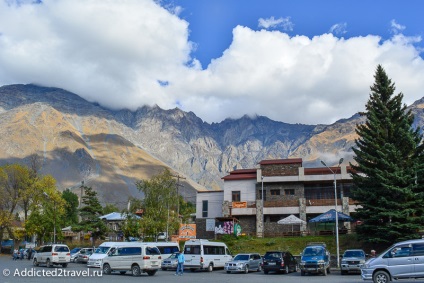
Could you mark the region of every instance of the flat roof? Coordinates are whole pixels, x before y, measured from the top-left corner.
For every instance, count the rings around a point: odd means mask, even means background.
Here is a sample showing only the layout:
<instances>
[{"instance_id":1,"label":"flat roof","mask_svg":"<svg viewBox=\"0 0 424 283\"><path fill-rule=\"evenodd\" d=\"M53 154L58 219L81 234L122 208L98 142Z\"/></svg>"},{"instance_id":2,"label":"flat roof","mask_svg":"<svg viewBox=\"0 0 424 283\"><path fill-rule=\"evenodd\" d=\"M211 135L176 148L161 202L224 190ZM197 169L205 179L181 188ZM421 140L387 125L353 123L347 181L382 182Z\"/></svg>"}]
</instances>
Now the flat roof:
<instances>
[{"instance_id":1,"label":"flat roof","mask_svg":"<svg viewBox=\"0 0 424 283\"><path fill-rule=\"evenodd\" d=\"M302 158L293 158L291 159L279 159L267 160L263 160L258 163L261 165L265 165L282 164L302 164L303 161Z\"/></svg>"}]
</instances>

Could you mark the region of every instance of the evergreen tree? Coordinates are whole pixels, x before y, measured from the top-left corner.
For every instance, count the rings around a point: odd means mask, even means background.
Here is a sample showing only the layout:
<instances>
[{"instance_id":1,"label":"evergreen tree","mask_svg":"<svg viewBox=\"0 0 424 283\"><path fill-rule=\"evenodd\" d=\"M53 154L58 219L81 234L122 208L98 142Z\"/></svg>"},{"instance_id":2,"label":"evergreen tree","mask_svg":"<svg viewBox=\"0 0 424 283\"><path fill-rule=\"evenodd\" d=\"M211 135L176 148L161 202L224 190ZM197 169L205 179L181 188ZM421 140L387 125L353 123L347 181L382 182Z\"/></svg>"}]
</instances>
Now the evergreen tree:
<instances>
[{"instance_id":1,"label":"evergreen tree","mask_svg":"<svg viewBox=\"0 0 424 283\"><path fill-rule=\"evenodd\" d=\"M82 202L83 206L80 210L81 221L78 226L75 230L80 231L91 232L92 244L94 244L97 239L104 239L105 235L107 231L107 227L105 223L99 217L103 215L103 209L97 197L97 193L91 187L83 186L84 194L82 198Z\"/></svg>"},{"instance_id":2,"label":"evergreen tree","mask_svg":"<svg viewBox=\"0 0 424 283\"><path fill-rule=\"evenodd\" d=\"M417 181L417 172L422 167L420 160L423 150L420 144L422 137L418 129L413 130L414 115L402 104L403 94L394 95L395 86L382 68L379 64L374 75L375 81L371 89L370 97L366 105L366 111L360 114L366 117L365 123L357 125L356 132L359 137L355 142L357 147L352 149L355 154L354 159L357 164L350 164L355 171L352 175L355 186L353 193L354 198L362 207L357 209L356 217L361 220L362 224L357 226L357 233L360 239L371 243L388 244L404 239L418 238L418 231L422 223L423 209L423 202L422 186Z\"/></svg>"},{"instance_id":3,"label":"evergreen tree","mask_svg":"<svg viewBox=\"0 0 424 283\"><path fill-rule=\"evenodd\" d=\"M72 192L68 188L62 192L62 198L66 201L65 210L65 224L68 225L73 225L78 223L78 210L79 202L78 195Z\"/></svg>"}]
</instances>

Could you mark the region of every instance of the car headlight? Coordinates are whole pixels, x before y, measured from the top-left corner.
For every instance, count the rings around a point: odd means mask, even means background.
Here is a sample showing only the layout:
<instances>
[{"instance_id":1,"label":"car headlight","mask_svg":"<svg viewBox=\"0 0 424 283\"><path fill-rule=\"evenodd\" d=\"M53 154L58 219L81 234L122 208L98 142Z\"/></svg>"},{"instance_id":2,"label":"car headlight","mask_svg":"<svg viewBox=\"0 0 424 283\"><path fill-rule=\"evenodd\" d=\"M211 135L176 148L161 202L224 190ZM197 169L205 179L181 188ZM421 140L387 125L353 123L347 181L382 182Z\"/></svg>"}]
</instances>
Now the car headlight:
<instances>
[{"instance_id":1,"label":"car headlight","mask_svg":"<svg viewBox=\"0 0 424 283\"><path fill-rule=\"evenodd\" d=\"M241 263L237 263L238 266L243 266L245 264Z\"/></svg>"},{"instance_id":2,"label":"car headlight","mask_svg":"<svg viewBox=\"0 0 424 283\"><path fill-rule=\"evenodd\" d=\"M305 261L301 261L300 263L301 265L305 265L306 262Z\"/></svg>"}]
</instances>

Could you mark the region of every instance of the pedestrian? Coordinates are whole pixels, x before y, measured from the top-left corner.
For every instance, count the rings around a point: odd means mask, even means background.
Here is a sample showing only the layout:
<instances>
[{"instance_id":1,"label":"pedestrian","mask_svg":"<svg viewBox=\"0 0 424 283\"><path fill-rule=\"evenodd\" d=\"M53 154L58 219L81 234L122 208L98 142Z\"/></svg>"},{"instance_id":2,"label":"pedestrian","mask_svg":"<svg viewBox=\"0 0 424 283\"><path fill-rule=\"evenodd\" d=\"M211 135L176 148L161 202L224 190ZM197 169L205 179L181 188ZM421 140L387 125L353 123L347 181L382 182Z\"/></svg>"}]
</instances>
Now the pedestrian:
<instances>
[{"instance_id":1,"label":"pedestrian","mask_svg":"<svg viewBox=\"0 0 424 283\"><path fill-rule=\"evenodd\" d=\"M13 252L13 260L17 260L18 256L18 250L15 248Z\"/></svg>"},{"instance_id":2,"label":"pedestrian","mask_svg":"<svg viewBox=\"0 0 424 283\"><path fill-rule=\"evenodd\" d=\"M185 258L183 253L181 252L179 252L177 257L178 261L176 273L175 275L179 275L181 276L183 275L184 267Z\"/></svg>"},{"instance_id":3,"label":"pedestrian","mask_svg":"<svg viewBox=\"0 0 424 283\"><path fill-rule=\"evenodd\" d=\"M376 251L375 250L371 250L370 258L375 258L376 256Z\"/></svg>"},{"instance_id":4,"label":"pedestrian","mask_svg":"<svg viewBox=\"0 0 424 283\"><path fill-rule=\"evenodd\" d=\"M27 254L28 261L29 260L31 260L32 252L32 248L29 248Z\"/></svg>"}]
</instances>

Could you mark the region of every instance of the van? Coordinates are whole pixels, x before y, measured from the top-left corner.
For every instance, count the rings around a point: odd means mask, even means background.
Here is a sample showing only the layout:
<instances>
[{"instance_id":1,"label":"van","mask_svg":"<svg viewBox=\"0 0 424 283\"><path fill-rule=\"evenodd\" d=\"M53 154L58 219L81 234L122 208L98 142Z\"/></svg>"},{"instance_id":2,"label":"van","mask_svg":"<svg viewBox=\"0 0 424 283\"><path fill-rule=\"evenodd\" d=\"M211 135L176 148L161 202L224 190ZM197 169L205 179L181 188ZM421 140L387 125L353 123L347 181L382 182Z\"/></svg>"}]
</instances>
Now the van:
<instances>
[{"instance_id":1,"label":"van","mask_svg":"<svg viewBox=\"0 0 424 283\"><path fill-rule=\"evenodd\" d=\"M424 239L419 239L415 240L410 240L397 243L393 245L378 256L367 260L361 268L361 276L363 280L373 280L374 283L387 282L394 280L401 279L424 278Z\"/></svg>"},{"instance_id":2,"label":"van","mask_svg":"<svg viewBox=\"0 0 424 283\"><path fill-rule=\"evenodd\" d=\"M99 247L95 249L94 253L91 254L88 259L87 266L88 267L92 267L99 268L101 267L102 259L106 257L111 248L119 247L120 246L124 246L128 244L128 242L103 242Z\"/></svg>"},{"instance_id":3,"label":"van","mask_svg":"<svg viewBox=\"0 0 424 283\"><path fill-rule=\"evenodd\" d=\"M115 247L111 248L107 254L107 255L102 261L102 266L103 274L110 274L111 272L118 271L124 275L127 271L131 271L133 276L139 276L143 273L147 273L149 276L153 276L161 266L161 255L159 250L156 246L144 243L129 242L127 245Z\"/></svg>"},{"instance_id":4,"label":"van","mask_svg":"<svg viewBox=\"0 0 424 283\"><path fill-rule=\"evenodd\" d=\"M163 259L167 258L172 255L172 254L180 251L179 244L176 242L142 242L144 243L156 246L159 250Z\"/></svg>"},{"instance_id":5,"label":"van","mask_svg":"<svg viewBox=\"0 0 424 283\"><path fill-rule=\"evenodd\" d=\"M315 274L319 273L325 276L330 272L330 254L326 247L326 243L316 242L308 243L301 255L300 270L301 268L301 277L308 273L315 273Z\"/></svg>"},{"instance_id":6,"label":"van","mask_svg":"<svg viewBox=\"0 0 424 283\"><path fill-rule=\"evenodd\" d=\"M206 240L202 240L198 239L196 240L190 240L185 242L184 249L185 260L184 267L193 271L197 269L206 270L210 272L217 268L224 268L226 262L232 260L232 256L228 248L225 243L219 242L213 242Z\"/></svg>"},{"instance_id":7,"label":"van","mask_svg":"<svg viewBox=\"0 0 424 283\"><path fill-rule=\"evenodd\" d=\"M41 264L45 264L47 268L51 267L53 265L60 265L63 267L67 267L68 263L70 263L70 250L68 246L63 244L55 244L49 245L42 246L34 256L33 261L33 266L38 266Z\"/></svg>"}]
</instances>

